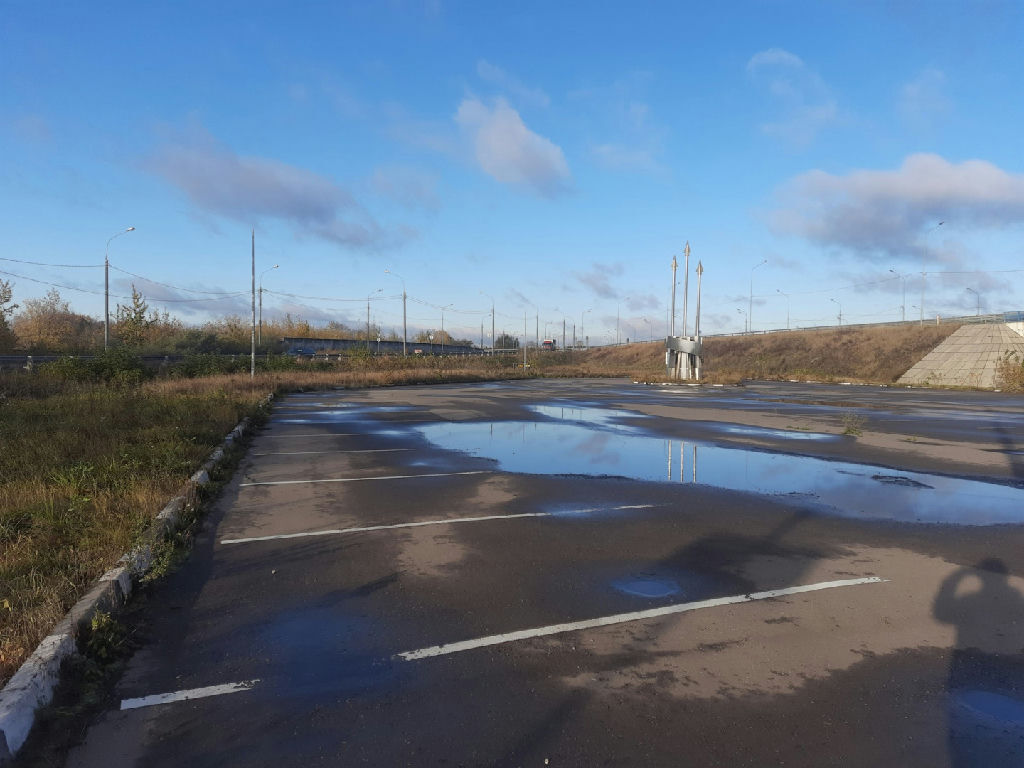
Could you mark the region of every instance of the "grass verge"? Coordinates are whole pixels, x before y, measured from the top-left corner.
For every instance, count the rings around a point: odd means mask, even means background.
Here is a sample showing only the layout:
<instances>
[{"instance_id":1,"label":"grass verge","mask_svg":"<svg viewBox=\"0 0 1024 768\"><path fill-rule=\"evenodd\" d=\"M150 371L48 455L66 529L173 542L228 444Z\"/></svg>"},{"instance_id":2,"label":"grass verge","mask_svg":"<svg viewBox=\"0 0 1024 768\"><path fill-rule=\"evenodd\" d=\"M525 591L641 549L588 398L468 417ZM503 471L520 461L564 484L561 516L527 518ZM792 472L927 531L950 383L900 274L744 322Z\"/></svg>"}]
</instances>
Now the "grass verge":
<instances>
[{"instance_id":1,"label":"grass verge","mask_svg":"<svg viewBox=\"0 0 1024 768\"><path fill-rule=\"evenodd\" d=\"M0 545L0 687L6 682L41 640L83 593L135 543L164 504L181 490L187 479L244 416L257 416L267 394L293 390L490 380L524 375L503 360L428 359L320 366L262 372L252 381L245 375L158 379L144 382L61 380L49 372L0 376Z\"/></svg>"}]
</instances>

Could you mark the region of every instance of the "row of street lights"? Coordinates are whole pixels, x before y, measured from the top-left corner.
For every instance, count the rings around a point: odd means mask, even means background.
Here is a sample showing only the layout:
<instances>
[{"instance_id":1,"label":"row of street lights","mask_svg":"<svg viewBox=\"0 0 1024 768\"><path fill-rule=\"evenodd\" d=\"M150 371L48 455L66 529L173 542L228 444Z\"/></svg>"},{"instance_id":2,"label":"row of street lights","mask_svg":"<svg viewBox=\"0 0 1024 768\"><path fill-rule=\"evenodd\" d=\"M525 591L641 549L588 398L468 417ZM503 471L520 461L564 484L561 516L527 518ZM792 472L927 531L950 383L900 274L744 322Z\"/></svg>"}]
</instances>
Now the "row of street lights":
<instances>
[{"instance_id":1,"label":"row of street lights","mask_svg":"<svg viewBox=\"0 0 1024 768\"><path fill-rule=\"evenodd\" d=\"M105 278L104 348L109 349L109 249L111 241L136 229L132 226L114 234L107 241L104 260ZM745 332L752 332L753 271L769 262L766 258L751 267L747 312L737 307L737 312L745 316ZM389 268L383 272L399 278L402 283L403 317L403 355L407 355L407 292L404 278ZM258 343L262 345L262 300L263 290L262 281L265 274L280 267L276 264L259 273L259 302ZM926 261L927 249L922 250L922 295L920 307L920 323L924 322L924 304L926 289ZM888 269L902 280L901 320L906 321L906 274ZM495 334L495 302L493 297L480 290L481 294L492 300L491 312L492 326L491 334L493 355ZM378 289L367 296L367 347L370 343L370 310L369 303L373 295L384 290ZM453 304L441 306L441 343L443 352L444 338L444 312L453 308ZM526 302L535 309L535 326L536 342L539 346L539 307L531 302ZM616 321L616 343L620 342L620 300L617 304ZM787 300L787 329L790 329L790 294L777 289ZM980 293L969 287L965 289L975 295L977 306L976 313L980 316ZM594 308L589 308L581 312L580 337L584 337L584 316ZM837 299L829 298L839 307L838 323L842 327L842 305ZM941 220L925 234L925 239L945 223ZM653 324L646 318L642 318L650 327L650 335L653 339ZM574 334L574 347L577 342ZM526 332L524 327L524 340Z\"/></svg>"}]
</instances>

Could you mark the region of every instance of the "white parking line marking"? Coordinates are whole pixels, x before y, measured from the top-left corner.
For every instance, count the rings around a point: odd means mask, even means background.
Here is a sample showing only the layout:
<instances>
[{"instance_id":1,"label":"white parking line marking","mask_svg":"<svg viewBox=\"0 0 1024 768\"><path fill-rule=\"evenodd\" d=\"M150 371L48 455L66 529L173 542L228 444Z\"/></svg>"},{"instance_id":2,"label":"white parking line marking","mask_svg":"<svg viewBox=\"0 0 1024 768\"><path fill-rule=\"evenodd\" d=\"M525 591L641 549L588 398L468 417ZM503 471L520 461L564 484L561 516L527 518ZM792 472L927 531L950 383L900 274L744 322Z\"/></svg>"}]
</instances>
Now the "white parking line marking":
<instances>
[{"instance_id":1,"label":"white parking line marking","mask_svg":"<svg viewBox=\"0 0 1024 768\"><path fill-rule=\"evenodd\" d=\"M265 434L261 436L264 438L272 439L285 438L296 438L301 437L303 438L316 437L354 436L361 433L301 433L293 434L289 433L287 434L281 434L277 435L273 434Z\"/></svg>"},{"instance_id":2,"label":"white parking line marking","mask_svg":"<svg viewBox=\"0 0 1024 768\"><path fill-rule=\"evenodd\" d=\"M473 475L491 473L488 469L478 471L468 471L448 473L429 473L410 475L376 476L366 477L306 480L262 481L258 482L240 483L240 487L288 485L301 484L330 483L339 483L369 481L395 480L421 478Z\"/></svg>"},{"instance_id":3,"label":"white parking line marking","mask_svg":"<svg viewBox=\"0 0 1024 768\"><path fill-rule=\"evenodd\" d=\"M656 505L629 505L617 507L574 510L558 513L544 512L522 513L504 515L497 515L453 518L395 524L355 527L343 529L334 529L234 539L224 539L219 542L224 545L334 535L341 535L355 533L450 524L541 517L581 514L597 511L606 511L650 508Z\"/></svg>"},{"instance_id":4,"label":"white parking line marking","mask_svg":"<svg viewBox=\"0 0 1024 768\"><path fill-rule=\"evenodd\" d=\"M122 700L120 710L126 710L209 697L251 690L259 682L259 678L252 680L180 691Z\"/></svg>"},{"instance_id":5,"label":"white parking line marking","mask_svg":"<svg viewBox=\"0 0 1024 768\"><path fill-rule=\"evenodd\" d=\"M620 614L576 622L566 623L496 635L403 652L396 655L408 661L462 652L478 648L514 642L544 636L564 633L654 618L708 608L749 602L827 589L889 581L876 576L856 579L833 581L701 601L665 606L642 611Z\"/></svg>"},{"instance_id":6,"label":"white parking line marking","mask_svg":"<svg viewBox=\"0 0 1024 768\"><path fill-rule=\"evenodd\" d=\"M392 448L390 449L373 449L351 450L325 451L302 451L280 452L266 452L254 453L251 455L258 456L289 455L335 454L356 454L371 453L408 451L413 449L407 448Z\"/></svg>"}]
</instances>

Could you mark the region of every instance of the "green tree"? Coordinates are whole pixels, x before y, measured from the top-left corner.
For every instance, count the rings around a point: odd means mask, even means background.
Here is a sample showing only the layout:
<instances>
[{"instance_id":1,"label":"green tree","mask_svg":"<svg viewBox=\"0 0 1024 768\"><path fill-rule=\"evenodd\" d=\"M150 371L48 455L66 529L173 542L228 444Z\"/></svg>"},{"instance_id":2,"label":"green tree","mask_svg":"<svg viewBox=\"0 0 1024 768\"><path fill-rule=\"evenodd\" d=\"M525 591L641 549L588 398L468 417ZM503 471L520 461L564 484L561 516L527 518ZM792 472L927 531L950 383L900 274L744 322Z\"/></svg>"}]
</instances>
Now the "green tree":
<instances>
[{"instance_id":1,"label":"green tree","mask_svg":"<svg viewBox=\"0 0 1024 768\"><path fill-rule=\"evenodd\" d=\"M495 345L496 349L519 349L519 343L518 339L507 334L501 334L496 340Z\"/></svg>"},{"instance_id":2,"label":"green tree","mask_svg":"<svg viewBox=\"0 0 1024 768\"><path fill-rule=\"evenodd\" d=\"M116 333L122 344L131 349L141 348L147 341L152 320L145 316L149 308L141 293L140 293L132 283L132 299L130 305L117 305L116 312Z\"/></svg>"},{"instance_id":3,"label":"green tree","mask_svg":"<svg viewBox=\"0 0 1024 768\"><path fill-rule=\"evenodd\" d=\"M17 341L8 321L19 305L13 303L13 287L10 282L0 279L0 352L12 351Z\"/></svg>"}]
</instances>

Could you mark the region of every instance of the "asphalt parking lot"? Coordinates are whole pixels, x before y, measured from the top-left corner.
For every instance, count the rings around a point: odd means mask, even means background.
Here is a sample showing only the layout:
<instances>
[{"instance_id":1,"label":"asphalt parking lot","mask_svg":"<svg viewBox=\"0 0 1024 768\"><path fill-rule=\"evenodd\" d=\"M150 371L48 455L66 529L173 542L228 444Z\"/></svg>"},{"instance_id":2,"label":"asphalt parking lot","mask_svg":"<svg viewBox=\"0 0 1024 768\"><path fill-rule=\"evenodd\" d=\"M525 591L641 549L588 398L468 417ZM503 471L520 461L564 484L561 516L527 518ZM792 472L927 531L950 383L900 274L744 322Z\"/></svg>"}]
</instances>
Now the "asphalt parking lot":
<instances>
[{"instance_id":1,"label":"asphalt parking lot","mask_svg":"<svg viewBox=\"0 0 1024 768\"><path fill-rule=\"evenodd\" d=\"M1024 745L1024 400L1002 394L757 383L743 388L650 388L623 381L535 381L296 394L280 400L203 527L187 564L152 592L143 612L142 644L116 687L115 699L66 758L69 766L184 765L788 765L1023 765Z\"/></svg>"}]
</instances>

